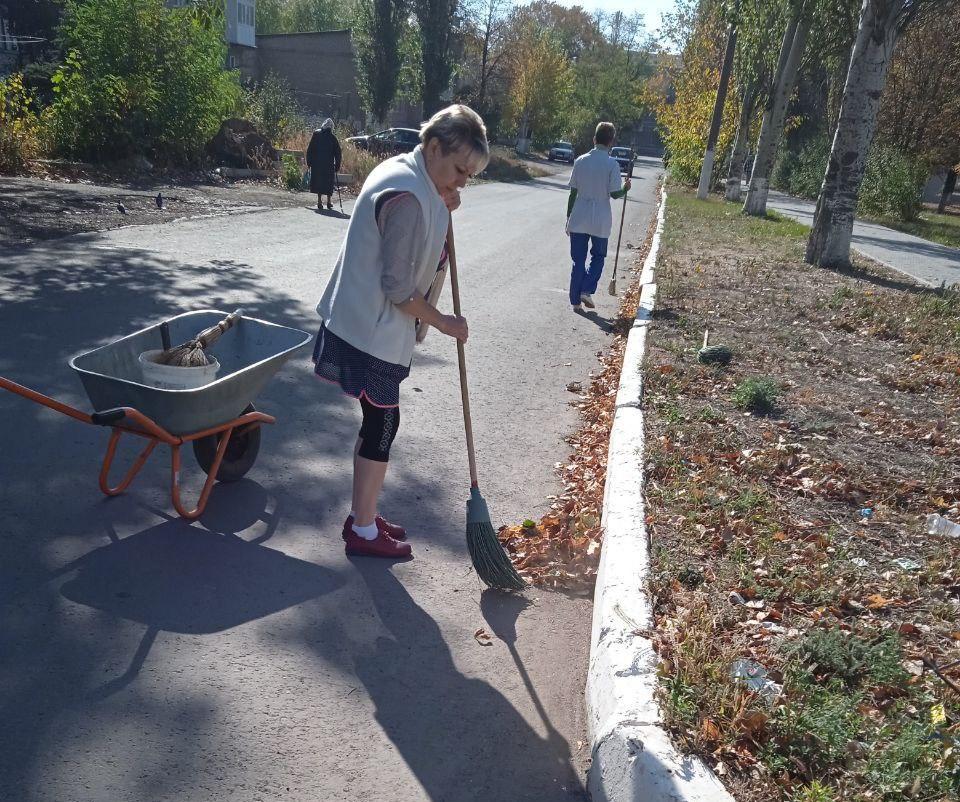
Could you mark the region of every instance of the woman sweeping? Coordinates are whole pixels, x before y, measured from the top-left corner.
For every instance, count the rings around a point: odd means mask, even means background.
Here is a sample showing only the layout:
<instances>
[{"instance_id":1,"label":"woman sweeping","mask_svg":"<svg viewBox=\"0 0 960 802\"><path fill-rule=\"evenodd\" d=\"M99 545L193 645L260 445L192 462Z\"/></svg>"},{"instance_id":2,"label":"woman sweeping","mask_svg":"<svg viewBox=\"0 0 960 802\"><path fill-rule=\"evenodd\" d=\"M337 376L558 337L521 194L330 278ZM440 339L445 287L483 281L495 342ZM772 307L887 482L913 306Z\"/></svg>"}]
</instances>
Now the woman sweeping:
<instances>
[{"instance_id":1,"label":"woman sweeping","mask_svg":"<svg viewBox=\"0 0 960 802\"><path fill-rule=\"evenodd\" d=\"M317 309L322 321L314 352L317 376L337 384L361 404L362 422L354 450L352 508L342 528L348 554L397 558L411 555L404 528L386 521L377 513L377 502L384 481L391 447L400 423L399 386L409 373L414 348L416 319L464 342L469 333L465 318L442 314L424 298L440 266L444 264L449 212L460 206L459 191L471 176L483 169L490 158L484 123L471 108L455 104L435 114L421 129L421 142L413 152L388 159L371 172L359 194L337 262Z\"/></svg>"},{"instance_id":2,"label":"woman sweeping","mask_svg":"<svg viewBox=\"0 0 960 802\"><path fill-rule=\"evenodd\" d=\"M323 209L322 197L327 196L326 209L332 210L332 193L334 192L336 175L340 168L342 156L341 147L333 131L333 121L328 117L313 134L306 153L306 162L310 170L310 191L318 195L317 208Z\"/></svg>"}]
</instances>

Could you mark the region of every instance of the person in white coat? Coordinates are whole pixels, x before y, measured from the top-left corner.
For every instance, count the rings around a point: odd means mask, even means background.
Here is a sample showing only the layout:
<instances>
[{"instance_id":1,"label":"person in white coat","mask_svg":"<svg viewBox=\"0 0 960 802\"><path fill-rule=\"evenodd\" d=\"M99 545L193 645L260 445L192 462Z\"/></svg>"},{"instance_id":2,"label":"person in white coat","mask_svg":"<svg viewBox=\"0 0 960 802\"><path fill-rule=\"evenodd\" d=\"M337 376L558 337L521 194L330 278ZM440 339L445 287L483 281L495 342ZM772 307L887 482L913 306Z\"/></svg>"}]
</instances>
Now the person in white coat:
<instances>
[{"instance_id":1,"label":"person in white coat","mask_svg":"<svg viewBox=\"0 0 960 802\"><path fill-rule=\"evenodd\" d=\"M573 262L569 290L570 303L575 312L583 312L583 306L594 308L593 295L596 291L604 265L612 223L611 198L623 198L631 187L630 178L622 184L619 163L608 154L616 136L615 126L609 122L600 122L596 127L593 150L576 159L569 183L570 192L568 200L566 230L570 239L570 253ZM588 248L591 256L590 266L585 266Z\"/></svg>"},{"instance_id":2,"label":"person in white coat","mask_svg":"<svg viewBox=\"0 0 960 802\"><path fill-rule=\"evenodd\" d=\"M347 232L333 272L316 310L322 319L313 355L316 376L334 383L361 403L362 423L354 449L353 500L342 531L347 554L402 558L412 554L403 528L385 521L376 508L385 477L390 449L400 423L399 387L410 371L418 320L464 342L469 333L465 318L440 313L425 297L446 257L446 240L450 213L460 205L459 193L470 177L484 169L490 157L483 120L468 106L453 105L436 113L421 129L421 142L414 151L385 160L369 174L355 202Z\"/></svg>"}]
</instances>

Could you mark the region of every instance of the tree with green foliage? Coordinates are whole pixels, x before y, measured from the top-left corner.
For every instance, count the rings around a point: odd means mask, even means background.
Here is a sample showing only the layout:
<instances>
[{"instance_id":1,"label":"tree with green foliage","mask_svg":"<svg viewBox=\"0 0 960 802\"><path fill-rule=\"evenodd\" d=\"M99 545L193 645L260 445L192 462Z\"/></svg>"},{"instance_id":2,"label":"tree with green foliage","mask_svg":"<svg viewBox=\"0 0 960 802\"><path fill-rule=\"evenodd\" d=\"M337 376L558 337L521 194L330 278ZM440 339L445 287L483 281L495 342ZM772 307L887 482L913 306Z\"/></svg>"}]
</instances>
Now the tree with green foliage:
<instances>
[{"instance_id":1,"label":"tree with green foliage","mask_svg":"<svg viewBox=\"0 0 960 802\"><path fill-rule=\"evenodd\" d=\"M69 155L99 161L141 153L176 162L196 160L205 142L216 132L223 119L237 107L241 92L236 74L224 70L223 18L211 19L201 10L192 8L168 9L162 0L67 0L60 35L67 59L54 78L56 99L52 108L54 137L61 151Z\"/></svg>"},{"instance_id":2,"label":"tree with green foliage","mask_svg":"<svg viewBox=\"0 0 960 802\"><path fill-rule=\"evenodd\" d=\"M947 169L938 211L942 212L956 185L957 171L960 166L960 58L956 47L943 47L945 43L960 44L960 4L952 4L933 14L922 16L903 36L891 65L878 115L877 141L932 166Z\"/></svg>"},{"instance_id":3,"label":"tree with green foliage","mask_svg":"<svg viewBox=\"0 0 960 802\"><path fill-rule=\"evenodd\" d=\"M613 121L621 131L640 118L645 110L641 100L642 86L653 70L647 57L614 45L607 41L585 51L574 67L574 88L572 96L570 124L572 128L574 144L582 150L590 148L597 122L603 120Z\"/></svg>"},{"instance_id":4,"label":"tree with green foliage","mask_svg":"<svg viewBox=\"0 0 960 802\"><path fill-rule=\"evenodd\" d=\"M306 127L303 111L298 103L289 83L285 78L270 71L263 79L251 85L245 86L243 92L243 105L245 109L245 116L256 126L259 133L268 138L275 146L280 147L285 140L303 132Z\"/></svg>"},{"instance_id":5,"label":"tree with green foliage","mask_svg":"<svg viewBox=\"0 0 960 802\"><path fill-rule=\"evenodd\" d=\"M726 23L721 3L709 0L692 8L681 4L675 14L667 17L670 40L682 48L679 60L663 59L668 75L658 79L662 86L672 86L672 92L646 92L645 102L655 110L667 151L669 169L673 177L682 183L692 185L697 183L720 78L720 66L726 43ZM737 122L737 110L731 103L725 107L716 149L717 154L728 154ZM717 169L722 170L725 165L718 162Z\"/></svg>"},{"instance_id":6,"label":"tree with green foliage","mask_svg":"<svg viewBox=\"0 0 960 802\"><path fill-rule=\"evenodd\" d=\"M256 16L257 32L264 34L309 32L339 29L350 27L354 21L356 12L354 0L256 0Z\"/></svg>"},{"instance_id":7,"label":"tree with green foliage","mask_svg":"<svg viewBox=\"0 0 960 802\"><path fill-rule=\"evenodd\" d=\"M780 48L773 87L767 97L749 185L743 208L746 213L756 216L765 216L770 179L779 143L784 129L789 101L794 93L798 74L805 49L814 11L814 0L787 0L787 20Z\"/></svg>"},{"instance_id":8,"label":"tree with green foliage","mask_svg":"<svg viewBox=\"0 0 960 802\"><path fill-rule=\"evenodd\" d=\"M29 160L40 156L43 144L43 132L42 117L38 112L33 94L25 86L21 75L16 73L5 78L0 78L0 173L15 173L21 171Z\"/></svg>"},{"instance_id":9,"label":"tree with green foliage","mask_svg":"<svg viewBox=\"0 0 960 802\"><path fill-rule=\"evenodd\" d=\"M396 97L401 67L401 56L400 47L405 15L405 3L401 0L358 0L356 24L352 30L354 47L356 54L358 90L365 105L379 122L383 122Z\"/></svg>"},{"instance_id":10,"label":"tree with green foliage","mask_svg":"<svg viewBox=\"0 0 960 802\"><path fill-rule=\"evenodd\" d=\"M419 29L422 70L422 99L424 116L429 117L443 105L441 96L449 90L454 67L452 49L458 6L457 0L413 0L413 8Z\"/></svg>"},{"instance_id":11,"label":"tree with green foliage","mask_svg":"<svg viewBox=\"0 0 960 802\"><path fill-rule=\"evenodd\" d=\"M896 45L904 32L923 10L929 12L946 8L950 0L864 0L857 37L850 58L839 116L804 260L811 264L831 267L848 265L854 219L869 152L875 133L880 102Z\"/></svg>"},{"instance_id":12,"label":"tree with green foliage","mask_svg":"<svg viewBox=\"0 0 960 802\"><path fill-rule=\"evenodd\" d=\"M771 89L777 54L773 40L775 27L771 25L770 12L775 0L740 0L737 44L734 59L734 80L739 102L740 111L728 169L725 194L726 200L740 202L744 162L754 134L757 122L757 114L762 99Z\"/></svg>"}]
</instances>

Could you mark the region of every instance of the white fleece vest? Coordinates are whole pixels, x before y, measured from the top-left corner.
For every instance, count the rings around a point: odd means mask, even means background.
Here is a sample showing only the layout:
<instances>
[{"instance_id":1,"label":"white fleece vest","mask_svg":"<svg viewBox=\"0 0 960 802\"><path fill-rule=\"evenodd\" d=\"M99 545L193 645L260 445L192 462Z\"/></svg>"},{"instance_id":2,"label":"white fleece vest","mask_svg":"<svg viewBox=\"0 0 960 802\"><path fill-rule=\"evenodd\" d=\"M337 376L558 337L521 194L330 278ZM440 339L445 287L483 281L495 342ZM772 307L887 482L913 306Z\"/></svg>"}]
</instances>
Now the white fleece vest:
<instances>
[{"instance_id":1,"label":"white fleece vest","mask_svg":"<svg viewBox=\"0 0 960 802\"><path fill-rule=\"evenodd\" d=\"M415 341L415 318L401 310L385 296L381 284L383 269L382 241L375 217L376 201L382 194L399 191L412 193L420 204L424 220L427 242L422 261L416 266L415 282L418 293L426 294L436 272L446 235L449 217L444 201L427 173L420 146L412 152L386 160L372 171L365 182L354 206L346 237L341 247L333 273L316 308L327 329L357 349L388 362L401 365L410 365Z\"/></svg>"}]
</instances>

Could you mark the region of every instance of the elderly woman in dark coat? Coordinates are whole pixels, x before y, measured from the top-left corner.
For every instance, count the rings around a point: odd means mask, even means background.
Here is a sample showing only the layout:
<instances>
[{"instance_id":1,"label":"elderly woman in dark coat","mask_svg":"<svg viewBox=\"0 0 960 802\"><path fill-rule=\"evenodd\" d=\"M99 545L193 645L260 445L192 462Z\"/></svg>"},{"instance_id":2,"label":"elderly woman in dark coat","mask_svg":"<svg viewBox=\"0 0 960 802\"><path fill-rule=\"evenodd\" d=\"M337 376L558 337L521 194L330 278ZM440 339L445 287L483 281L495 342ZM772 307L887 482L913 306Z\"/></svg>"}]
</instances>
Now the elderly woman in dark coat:
<instances>
[{"instance_id":1,"label":"elderly woman in dark coat","mask_svg":"<svg viewBox=\"0 0 960 802\"><path fill-rule=\"evenodd\" d=\"M327 118L319 129L314 132L308 147L306 155L306 162L311 171L310 190L318 195L317 209L323 209L322 196L328 197L326 208L332 210L332 194L334 190L336 173L340 168L342 156L340 145L333 132L333 119Z\"/></svg>"}]
</instances>

